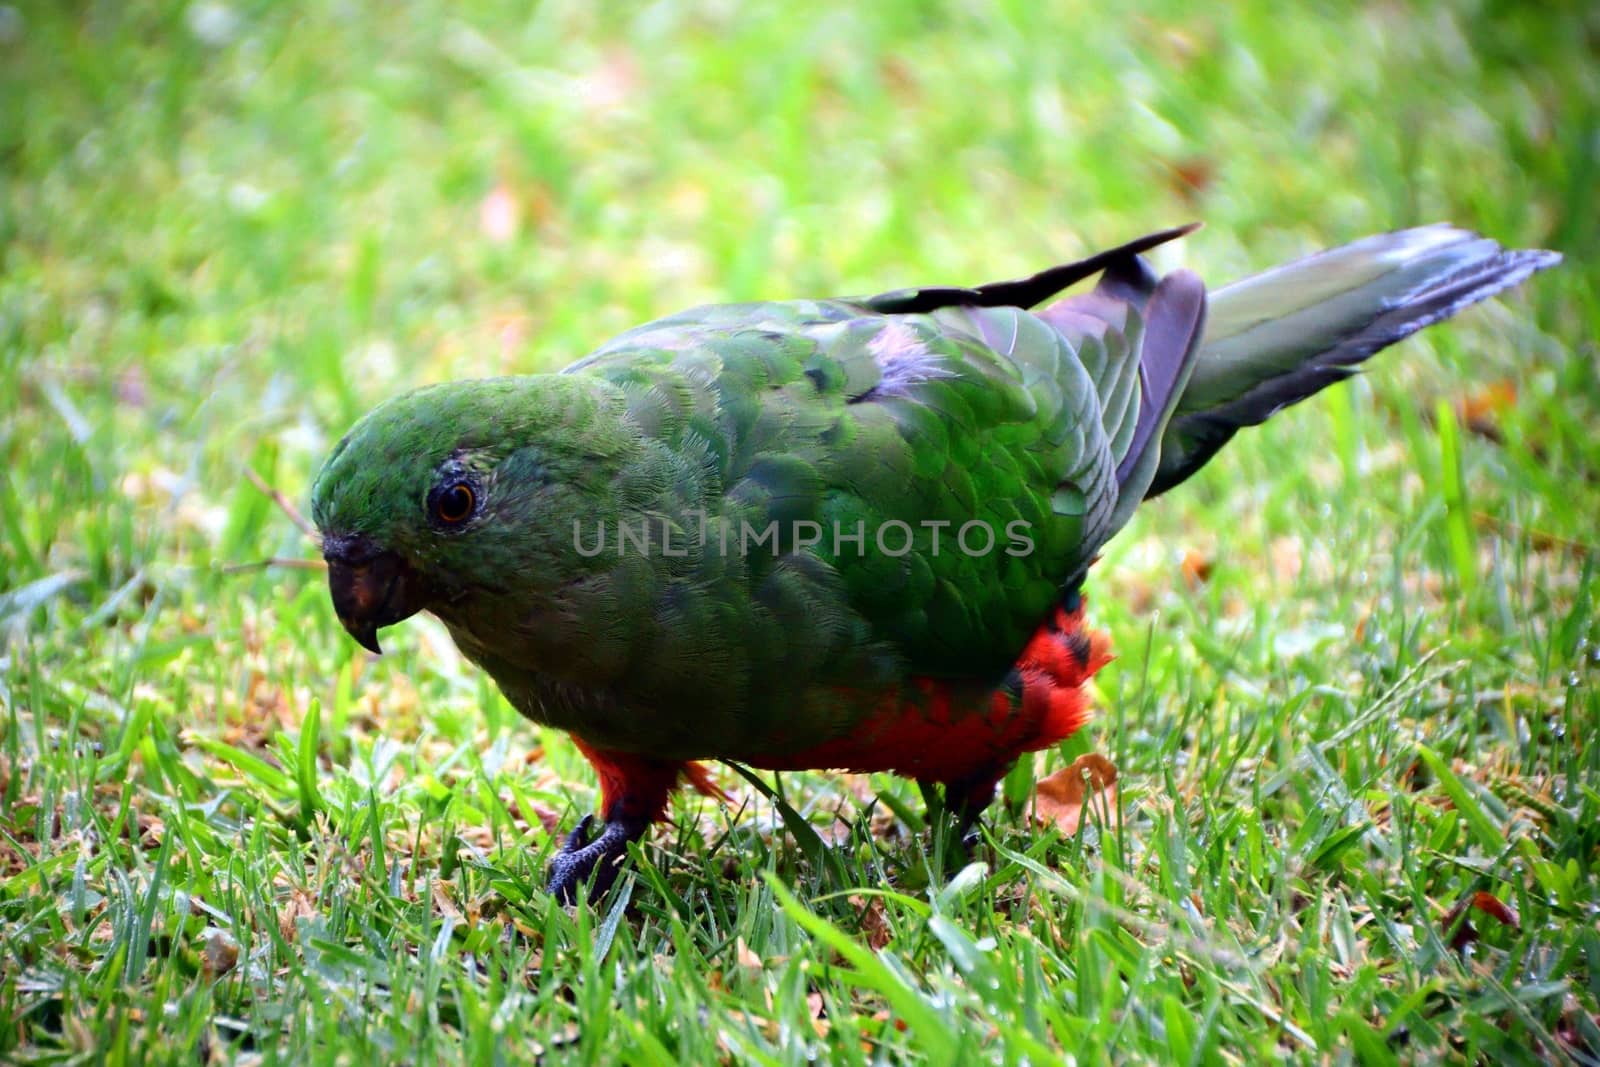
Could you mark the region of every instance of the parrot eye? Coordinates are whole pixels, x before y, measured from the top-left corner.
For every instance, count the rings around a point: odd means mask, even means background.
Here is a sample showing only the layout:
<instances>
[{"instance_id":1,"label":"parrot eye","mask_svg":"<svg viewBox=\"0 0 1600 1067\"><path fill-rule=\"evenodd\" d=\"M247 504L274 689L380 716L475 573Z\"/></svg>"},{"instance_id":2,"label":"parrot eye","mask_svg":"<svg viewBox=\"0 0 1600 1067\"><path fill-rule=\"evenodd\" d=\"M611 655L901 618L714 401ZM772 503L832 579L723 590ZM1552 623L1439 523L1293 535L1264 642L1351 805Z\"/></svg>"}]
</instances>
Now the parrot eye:
<instances>
[{"instance_id":1,"label":"parrot eye","mask_svg":"<svg viewBox=\"0 0 1600 1067\"><path fill-rule=\"evenodd\" d=\"M465 481L458 481L435 489L429 500L431 514L436 523L446 527L458 526L471 517L476 509L477 496L472 486Z\"/></svg>"}]
</instances>

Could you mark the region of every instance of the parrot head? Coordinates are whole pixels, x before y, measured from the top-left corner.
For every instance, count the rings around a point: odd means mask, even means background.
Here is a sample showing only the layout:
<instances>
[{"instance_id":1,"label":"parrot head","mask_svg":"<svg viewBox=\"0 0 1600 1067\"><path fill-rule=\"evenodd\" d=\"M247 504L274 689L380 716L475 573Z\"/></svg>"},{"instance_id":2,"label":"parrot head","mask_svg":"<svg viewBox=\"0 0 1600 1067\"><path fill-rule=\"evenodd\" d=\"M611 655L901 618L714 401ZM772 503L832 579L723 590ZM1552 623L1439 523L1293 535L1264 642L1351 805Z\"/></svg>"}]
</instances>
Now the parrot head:
<instances>
[{"instance_id":1,"label":"parrot head","mask_svg":"<svg viewBox=\"0 0 1600 1067\"><path fill-rule=\"evenodd\" d=\"M573 550L572 522L606 510L610 480L628 452L618 407L588 379L546 375L455 382L428 387L386 401L355 424L325 462L312 488L312 517L321 535L332 601L341 624L364 648L381 653L376 631L424 610L466 617L500 601L536 599L542 587L571 580L585 561Z\"/></svg>"}]
</instances>

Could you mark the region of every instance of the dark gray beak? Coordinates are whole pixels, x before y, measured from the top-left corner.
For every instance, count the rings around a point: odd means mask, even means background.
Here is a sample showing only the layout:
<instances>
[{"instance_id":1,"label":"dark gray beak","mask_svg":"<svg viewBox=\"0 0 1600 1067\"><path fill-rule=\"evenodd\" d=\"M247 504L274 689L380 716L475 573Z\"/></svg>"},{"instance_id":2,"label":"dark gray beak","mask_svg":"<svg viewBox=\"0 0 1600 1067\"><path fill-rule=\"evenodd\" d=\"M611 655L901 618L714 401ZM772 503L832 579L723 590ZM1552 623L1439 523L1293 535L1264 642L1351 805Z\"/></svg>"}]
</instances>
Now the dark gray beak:
<instances>
[{"instance_id":1,"label":"dark gray beak","mask_svg":"<svg viewBox=\"0 0 1600 1067\"><path fill-rule=\"evenodd\" d=\"M364 647L377 654L382 653L377 637L377 629L402 621L426 607L425 589L419 578L398 554L381 548L369 539L359 534L326 537L323 544L331 597L338 618L353 638Z\"/></svg>"}]
</instances>

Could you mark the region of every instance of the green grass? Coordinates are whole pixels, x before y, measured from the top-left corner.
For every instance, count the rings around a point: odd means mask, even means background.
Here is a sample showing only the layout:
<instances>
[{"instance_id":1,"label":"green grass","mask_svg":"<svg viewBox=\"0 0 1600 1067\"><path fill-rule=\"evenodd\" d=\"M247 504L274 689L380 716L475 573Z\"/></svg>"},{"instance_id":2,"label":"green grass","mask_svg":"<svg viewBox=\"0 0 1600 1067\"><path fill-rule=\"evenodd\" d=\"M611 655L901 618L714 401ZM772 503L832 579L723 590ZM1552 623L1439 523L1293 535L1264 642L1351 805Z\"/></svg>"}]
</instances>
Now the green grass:
<instances>
[{"instance_id":1,"label":"green grass","mask_svg":"<svg viewBox=\"0 0 1600 1067\"><path fill-rule=\"evenodd\" d=\"M779 4L169 4L42 1L0 9L0 1030L2 1061L519 1062L926 1062L1595 1061L1600 1055L1600 551L1600 264L1599 21L1580 4L1234 5L1202 16L1174 1L1124 15L1090 3ZM373 403L422 381L560 366L629 324L706 300L831 294L1011 276L1195 217L1209 227L1158 259L1219 281L1364 233L1444 218L1569 258L1519 293L1387 352L1366 376L1241 437L1196 481L1145 509L1092 574L1090 611L1121 654L1100 676L1097 720L1036 770L1097 750L1121 768L1121 824L1063 839L997 807L975 868L890 812L919 810L914 787L883 776L784 775L785 812L732 772L718 772L739 808L685 799L602 910L556 908L541 890L552 833L593 808L595 779L566 739L525 725L428 619L386 633L389 656L370 660L337 627L317 571L255 562L316 557L311 545L245 475L250 468L298 502L331 440ZM479 206L498 185L521 209L509 241L485 233ZM1452 411L1508 382L1490 438ZM1474 909L1467 937L1447 917L1479 892L1516 909L1516 927Z\"/></svg>"}]
</instances>

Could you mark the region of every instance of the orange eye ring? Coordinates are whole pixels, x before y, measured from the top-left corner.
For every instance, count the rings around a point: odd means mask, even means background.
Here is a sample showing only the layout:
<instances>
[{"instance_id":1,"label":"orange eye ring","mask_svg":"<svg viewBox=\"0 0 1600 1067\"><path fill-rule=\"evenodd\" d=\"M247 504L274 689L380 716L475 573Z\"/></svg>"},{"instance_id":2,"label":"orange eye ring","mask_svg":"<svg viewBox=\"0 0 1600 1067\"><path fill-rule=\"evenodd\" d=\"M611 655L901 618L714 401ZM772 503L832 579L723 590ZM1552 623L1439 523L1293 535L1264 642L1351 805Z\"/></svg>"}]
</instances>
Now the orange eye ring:
<instances>
[{"instance_id":1,"label":"orange eye ring","mask_svg":"<svg viewBox=\"0 0 1600 1067\"><path fill-rule=\"evenodd\" d=\"M464 482L458 482L441 490L434 499L434 512L440 522L449 525L457 525L469 519L476 508L476 496L471 486Z\"/></svg>"}]
</instances>

